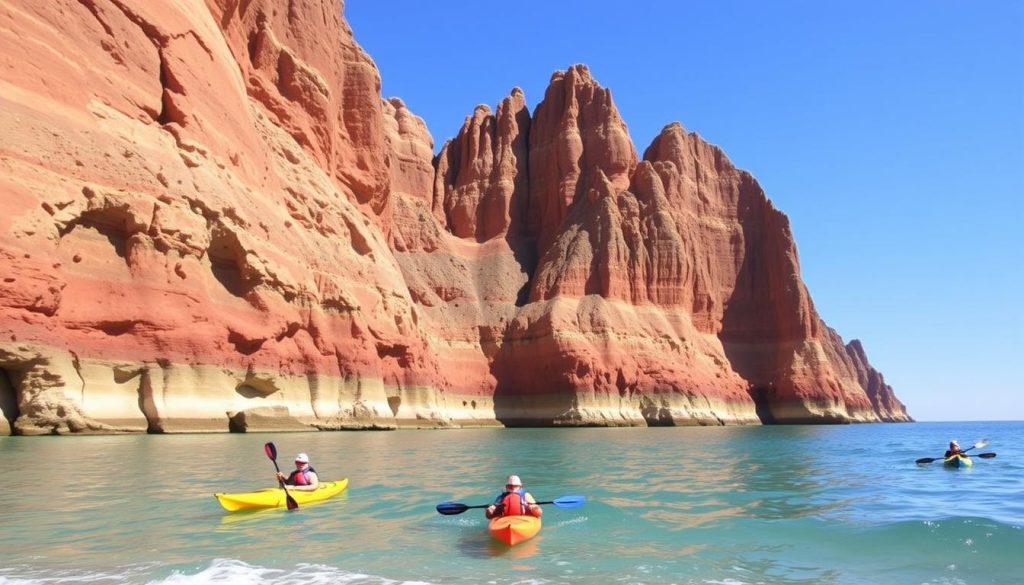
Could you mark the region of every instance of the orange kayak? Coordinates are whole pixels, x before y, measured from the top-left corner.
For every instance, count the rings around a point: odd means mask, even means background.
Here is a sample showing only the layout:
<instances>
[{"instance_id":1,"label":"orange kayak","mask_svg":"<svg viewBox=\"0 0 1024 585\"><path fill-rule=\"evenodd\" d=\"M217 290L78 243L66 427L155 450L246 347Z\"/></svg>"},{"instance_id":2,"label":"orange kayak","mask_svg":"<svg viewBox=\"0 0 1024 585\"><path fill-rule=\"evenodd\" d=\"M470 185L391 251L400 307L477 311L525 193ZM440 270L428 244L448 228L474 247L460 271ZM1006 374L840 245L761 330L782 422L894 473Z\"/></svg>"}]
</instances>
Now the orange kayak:
<instances>
[{"instance_id":1,"label":"orange kayak","mask_svg":"<svg viewBox=\"0 0 1024 585\"><path fill-rule=\"evenodd\" d=\"M493 538L510 546L528 540L536 535L541 530L542 524L540 518L524 515L516 515L514 516L505 516L492 519L489 523L489 531Z\"/></svg>"}]
</instances>

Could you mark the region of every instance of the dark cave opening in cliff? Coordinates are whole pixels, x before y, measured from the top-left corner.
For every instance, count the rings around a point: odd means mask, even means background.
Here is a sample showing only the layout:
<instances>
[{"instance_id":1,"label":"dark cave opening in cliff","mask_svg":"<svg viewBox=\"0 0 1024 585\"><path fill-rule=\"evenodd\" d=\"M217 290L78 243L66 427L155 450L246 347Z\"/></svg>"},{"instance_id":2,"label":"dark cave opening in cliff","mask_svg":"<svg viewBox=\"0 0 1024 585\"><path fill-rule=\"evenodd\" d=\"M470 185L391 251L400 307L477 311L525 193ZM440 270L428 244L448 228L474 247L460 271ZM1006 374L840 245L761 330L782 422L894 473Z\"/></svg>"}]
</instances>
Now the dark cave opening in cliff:
<instances>
[{"instance_id":1,"label":"dark cave opening in cliff","mask_svg":"<svg viewBox=\"0 0 1024 585\"><path fill-rule=\"evenodd\" d=\"M770 406L770 396L773 389L771 385L751 386L749 393L755 404L755 411L762 424L768 425L777 423Z\"/></svg>"},{"instance_id":2,"label":"dark cave opening in cliff","mask_svg":"<svg viewBox=\"0 0 1024 585\"><path fill-rule=\"evenodd\" d=\"M397 416L402 400L400 396L388 396L387 400L393 416Z\"/></svg>"},{"instance_id":3,"label":"dark cave opening in cliff","mask_svg":"<svg viewBox=\"0 0 1024 585\"><path fill-rule=\"evenodd\" d=\"M20 414L18 406L17 392L6 369L0 368L0 412L6 420L9 427L13 429L14 422Z\"/></svg>"}]
</instances>

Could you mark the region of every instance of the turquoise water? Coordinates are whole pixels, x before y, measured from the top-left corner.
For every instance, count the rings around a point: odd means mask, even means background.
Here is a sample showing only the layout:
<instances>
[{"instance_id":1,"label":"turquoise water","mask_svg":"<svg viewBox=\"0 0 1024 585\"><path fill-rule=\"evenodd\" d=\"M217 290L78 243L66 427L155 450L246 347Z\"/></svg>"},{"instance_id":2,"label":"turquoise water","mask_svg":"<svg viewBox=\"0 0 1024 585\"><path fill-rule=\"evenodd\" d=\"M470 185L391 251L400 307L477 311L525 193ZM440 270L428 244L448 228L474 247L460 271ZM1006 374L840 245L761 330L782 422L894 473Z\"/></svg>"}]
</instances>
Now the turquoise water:
<instances>
[{"instance_id":1,"label":"turquoise water","mask_svg":"<svg viewBox=\"0 0 1024 585\"><path fill-rule=\"evenodd\" d=\"M970 584L1019 583L1024 536L1024 422L884 425L633 429L545 429L80 437L0 437L0 583L86 584L165 583L327 584L454 583L533 584L558 583L868 584L887 583ZM350 489L337 498L293 512L224 513L211 494L269 486L274 470L261 445L274 440L286 469L296 451L308 451L323 479L351 477ZM472 505L489 502L509 472L519 473L538 500L584 493L590 500L578 510L546 506L543 532L532 541L509 548L490 542L480 509L455 516L438 516L433 506L448 499ZM940 456L951 437L965 444L987 437L998 456L962 471L914 464L915 458Z\"/></svg>"}]
</instances>

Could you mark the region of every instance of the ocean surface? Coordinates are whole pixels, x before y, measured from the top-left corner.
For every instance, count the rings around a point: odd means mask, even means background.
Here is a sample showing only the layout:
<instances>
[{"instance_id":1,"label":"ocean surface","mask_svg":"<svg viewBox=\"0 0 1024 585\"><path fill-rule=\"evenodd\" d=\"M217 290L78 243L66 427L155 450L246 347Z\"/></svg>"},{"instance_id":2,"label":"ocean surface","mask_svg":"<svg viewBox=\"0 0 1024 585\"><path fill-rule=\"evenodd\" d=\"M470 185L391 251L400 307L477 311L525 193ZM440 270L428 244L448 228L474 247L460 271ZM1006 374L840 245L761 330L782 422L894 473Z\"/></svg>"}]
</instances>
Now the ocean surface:
<instances>
[{"instance_id":1,"label":"ocean surface","mask_svg":"<svg viewBox=\"0 0 1024 585\"><path fill-rule=\"evenodd\" d=\"M67 437L0 437L0 584L319 584L472 583L495 584L1017 584L1024 576L1024 422L995 422L650 429L545 429ZM276 443L282 468L291 470L296 452L308 452L322 479L350 478L350 490L327 502L302 507L296 512L225 513L211 494L272 486L274 468L262 450L265 441ZM445 517L434 512L438 502L489 503L509 473L518 473L538 500L585 494L588 503L573 510L546 505L543 531L534 540L510 548L490 541L480 509ZM976 459L972 469L950 470L939 464L916 466L915 458L941 456L949 439L966 445L987 437L992 444L975 452L997 452L996 459Z\"/></svg>"}]
</instances>

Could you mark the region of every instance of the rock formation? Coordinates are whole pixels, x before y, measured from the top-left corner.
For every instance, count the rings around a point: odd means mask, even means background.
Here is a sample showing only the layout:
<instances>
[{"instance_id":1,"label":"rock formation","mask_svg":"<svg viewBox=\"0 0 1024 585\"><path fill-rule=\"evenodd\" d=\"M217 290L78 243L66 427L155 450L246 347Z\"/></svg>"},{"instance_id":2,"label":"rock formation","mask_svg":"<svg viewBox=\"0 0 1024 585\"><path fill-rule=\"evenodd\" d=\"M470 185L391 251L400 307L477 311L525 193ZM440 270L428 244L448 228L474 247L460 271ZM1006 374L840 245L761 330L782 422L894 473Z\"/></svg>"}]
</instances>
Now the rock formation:
<instances>
[{"instance_id":1,"label":"rock formation","mask_svg":"<svg viewBox=\"0 0 1024 585\"><path fill-rule=\"evenodd\" d=\"M377 68L357 44L335 0L282 4L271 1L195 0L169 5L123 0L33 2L13 0L0 14L0 292L0 433L176 432L507 425L642 425L911 420L857 340L848 345L821 321L800 278L796 249L785 215L774 208L751 175L733 167L721 151L676 124L667 126L640 159L610 95L582 65L556 73L532 116L518 88L494 109L479 106L435 158L430 131L399 99L382 100Z\"/></svg>"}]
</instances>

